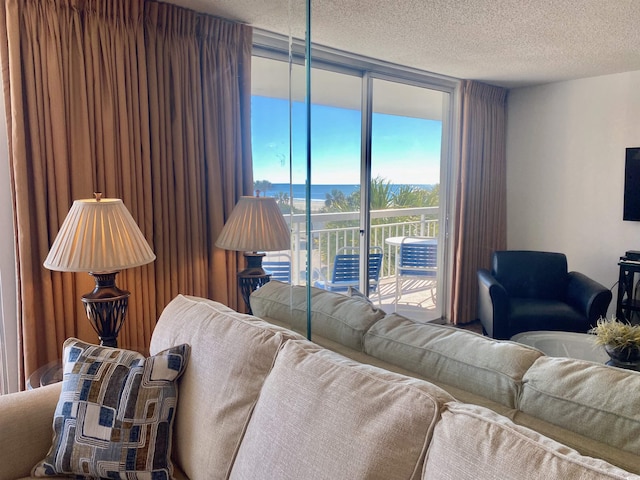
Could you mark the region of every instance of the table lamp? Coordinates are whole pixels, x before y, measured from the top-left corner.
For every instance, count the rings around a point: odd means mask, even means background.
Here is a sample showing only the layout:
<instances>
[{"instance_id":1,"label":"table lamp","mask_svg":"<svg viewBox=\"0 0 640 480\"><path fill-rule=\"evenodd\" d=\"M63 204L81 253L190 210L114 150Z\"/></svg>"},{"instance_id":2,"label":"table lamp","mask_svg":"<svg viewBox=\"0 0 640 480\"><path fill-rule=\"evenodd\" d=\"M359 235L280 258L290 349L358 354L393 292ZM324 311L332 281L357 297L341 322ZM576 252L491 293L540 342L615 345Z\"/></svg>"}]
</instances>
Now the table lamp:
<instances>
[{"instance_id":1,"label":"table lamp","mask_svg":"<svg viewBox=\"0 0 640 480\"><path fill-rule=\"evenodd\" d=\"M118 288L115 284L115 277L120 270L139 266L152 262L156 257L128 210L120 199L104 198L97 192L94 199L75 200L44 262L44 266L50 270L73 272L87 272L94 277L96 285L93 291L82 296L88 319L98 334L102 345L116 347L118 333L123 324L126 314L130 292Z\"/></svg>"},{"instance_id":2,"label":"table lamp","mask_svg":"<svg viewBox=\"0 0 640 480\"><path fill-rule=\"evenodd\" d=\"M265 255L264 251L277 251L290 249L290 231L274 198L269 197L249 196L243 196L239 200L222 230L216 242L217 247L229 250L243 251L247 264L247 268L238 273L238 282L243 299L250 314L251 310L249 297L252 292L269 281L270 277L262 267L262 260Z\"/></svg>"}]
</instances>

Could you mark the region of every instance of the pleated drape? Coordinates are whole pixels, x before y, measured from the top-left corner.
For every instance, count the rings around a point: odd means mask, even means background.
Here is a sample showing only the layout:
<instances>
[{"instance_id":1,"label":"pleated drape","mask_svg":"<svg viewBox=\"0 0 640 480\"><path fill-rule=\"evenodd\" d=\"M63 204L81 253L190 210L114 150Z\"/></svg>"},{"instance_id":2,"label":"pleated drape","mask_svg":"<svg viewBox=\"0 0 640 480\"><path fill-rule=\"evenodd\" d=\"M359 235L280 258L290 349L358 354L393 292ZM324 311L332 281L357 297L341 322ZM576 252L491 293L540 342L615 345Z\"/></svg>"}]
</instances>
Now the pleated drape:
<instances>
[{"instance_id":1,"label":"pleated drape","mask_svg":"<svg viewBox=\"0 0 640 480\"><path fill-rule=\"evenodd\" d=\"M238 197L252 190L250 142L250 28L169 5L141 0L6 0L1 8L2 61L16 230L19 317L24 378L45 362L60 358L62 342L72 335L91 342L97 339L84 314L79 296L92 290L94 283L88 274L51 272L41 265L73 201L99 191L106 197L121 197L158 257L156 263L120 272L117 285L132 292L127 319L118 339L120 345L142 350L147 347L160 310L178 293L206 296L237 307L238 299L234 280L238 261L237 254L216 250L212 245ZM226 63L219 63L220 49Z\"/></svg>"},{"instance_id":2,"label":"pleated drape","mask_svg":"<svg viewBox=\"0 0 640 480\"><path fill-rule=\"evenodd\" d=\"M467 323L477 318L477 269L489 267L491 251L506 248L506 104L507 90L473 81L465 80L461 86L461 144L458 171L454 246L454 263L452 283L452 306L451 319L454 324Z\"/></svg>"},{"instance_id":3,"label":"pleated drape","mask_svg":"<svg viewBox=\"0 0 640 480\"><path fill-rule=\"evenodd\" d=\"M148 2L146 6L146 41L152 144L154 223L156 227L154 238L158 257L156 263L158 308L162 308L178 291L211 298L236 308L244 308L238 301L236 277L239 262L237 253L213 248L214 242L240 196L252 193L253 185L250 137L250 102L251 28L161 3Z\"/></svg>"}]
</instances>

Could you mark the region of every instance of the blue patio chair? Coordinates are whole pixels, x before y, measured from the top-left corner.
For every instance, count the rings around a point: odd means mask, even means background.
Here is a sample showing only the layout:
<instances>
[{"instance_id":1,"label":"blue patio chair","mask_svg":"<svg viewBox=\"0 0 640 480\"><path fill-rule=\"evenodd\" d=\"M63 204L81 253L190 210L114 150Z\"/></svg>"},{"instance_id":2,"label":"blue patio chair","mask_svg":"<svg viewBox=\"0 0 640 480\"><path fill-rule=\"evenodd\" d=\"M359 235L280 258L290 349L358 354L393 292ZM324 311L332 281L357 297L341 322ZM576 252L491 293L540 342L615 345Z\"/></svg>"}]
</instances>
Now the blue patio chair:
<instances>
[{"instance_id":1,"label":"blue patio chair","mask_svg":"<svg viewBox=\"0 0 640 480\"><path fill-rule=\"evenodd\" d=\"M274 256L268 256L262 261L263 269L270 275L272 280L276 280L287 283L291 283L291 264L290 255L282 253Z\"/></svg>"},{"instance_id":2,"label":"blue patio chair","mask_svg":"<svg viewBox=\"0 0 640 480\"><path fill-rule=\"evenodd\" d=\"M435 302L435 288L437 273L437 242L434 238L418 237L406 237L402 239L396 261L396 272L395 276L396 284L396 292L394 304L395 309L402 294L403 282L404 278L423 280L429 280L428 286L431 290L431 294Z\"/></svg>"},{"instance_id":3,"label":"blue patio chair","mask_svg":"<svg viewBox=\"0 0 640 480\"><path fill-rule=\"evenodd\" d=\"M331 277L331 280L322 279L315 281L314 286L327 290L341 293L349 291L349 287L355 288L359 288L359 264L360 256L358 247L343 247L338 250L334 260ZM379 284L379 279L382 268L383 251L381 247L375 246L371 248L369 256L369 295L373 293L378 293L378 302L381 303L380 295L378 290Z\"/></svg>"}]
</instances>

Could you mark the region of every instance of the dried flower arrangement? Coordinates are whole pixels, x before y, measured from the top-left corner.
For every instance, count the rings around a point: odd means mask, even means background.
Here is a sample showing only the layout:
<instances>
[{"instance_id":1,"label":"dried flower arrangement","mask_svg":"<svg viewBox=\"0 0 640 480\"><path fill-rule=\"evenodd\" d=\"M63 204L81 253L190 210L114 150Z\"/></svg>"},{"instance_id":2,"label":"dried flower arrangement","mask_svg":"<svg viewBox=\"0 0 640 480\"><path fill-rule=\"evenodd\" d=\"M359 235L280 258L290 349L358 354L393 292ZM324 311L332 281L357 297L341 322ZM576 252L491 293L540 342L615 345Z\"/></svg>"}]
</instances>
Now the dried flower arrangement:
<instances>
[{"instance_id":1,"label":"dried flower arrangement","mask_svg":"<svg viewBox=\"0 0 640 480\"><path fill-rule=\"evenodd\" d=\"M595 343L603 346L610 358L608 365L636 370L640 370L640 325L635 325L617 320L614 316L610 319L600 318L597 322L596 326L589 331L596 335Z\"/></svg>"},{"instance_id":2,"label":"dried flower arrangement","mask_svg":"<svg viewBox=\"0 0 640 480\"><path fill-rule=\"evenodd\" d=\"M597 325L589 331L596 335L595 343L599 345L609 346L613 350L623 350L627 349L636 350L640 350L640 325L634 325L618 320L615 316L608 319L602 317L597 321Z\"/></svg>"}]
</instances>

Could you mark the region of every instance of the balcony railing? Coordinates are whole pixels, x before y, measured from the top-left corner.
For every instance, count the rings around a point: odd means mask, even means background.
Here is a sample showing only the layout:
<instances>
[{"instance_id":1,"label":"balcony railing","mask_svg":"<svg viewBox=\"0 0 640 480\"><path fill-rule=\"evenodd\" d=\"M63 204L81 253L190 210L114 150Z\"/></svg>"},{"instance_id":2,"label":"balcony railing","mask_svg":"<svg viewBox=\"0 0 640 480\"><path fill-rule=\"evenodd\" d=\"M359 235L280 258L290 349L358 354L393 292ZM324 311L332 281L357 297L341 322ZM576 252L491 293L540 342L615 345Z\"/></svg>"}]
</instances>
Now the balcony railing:
<instances>
[{"instance_id":1,"label":"balcony railing","mask_svg":"<svg viewBox=\"0 0 640 480\"><path fill-rule=\"evenodd\" d=\"M306 279L306 256L307 242L312 241L312 252L311 265L312 271L326 276L329 272L336 252L341 247L360 245L359 212L338 212L336 213L311 213L312 228L308 234L306 227L306 216L302 214L285 215L285 220L291 225L293 238L291 255L292 269L292 282L296 284L304 284ZM371 211L371 245L383 247L384 254L383 267L381 278L392 277L394 273L396 247L386 244L385 240L390 237L409 236L421 236L437 238L439 226L438 222L439 206L380 210ZM275 257L279 254L270 253L267 258Z\"/></svg>"}]
</instances>

